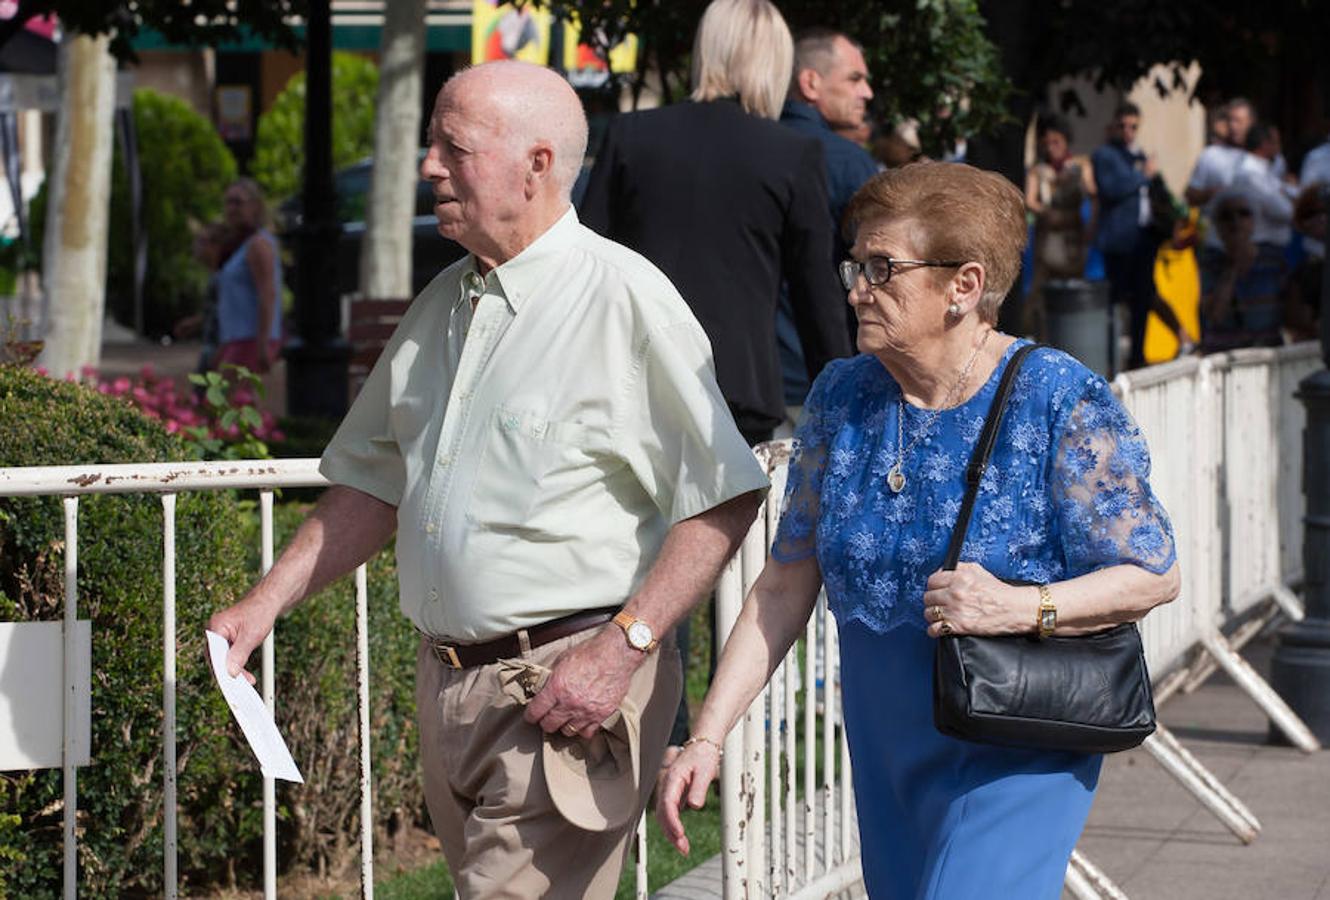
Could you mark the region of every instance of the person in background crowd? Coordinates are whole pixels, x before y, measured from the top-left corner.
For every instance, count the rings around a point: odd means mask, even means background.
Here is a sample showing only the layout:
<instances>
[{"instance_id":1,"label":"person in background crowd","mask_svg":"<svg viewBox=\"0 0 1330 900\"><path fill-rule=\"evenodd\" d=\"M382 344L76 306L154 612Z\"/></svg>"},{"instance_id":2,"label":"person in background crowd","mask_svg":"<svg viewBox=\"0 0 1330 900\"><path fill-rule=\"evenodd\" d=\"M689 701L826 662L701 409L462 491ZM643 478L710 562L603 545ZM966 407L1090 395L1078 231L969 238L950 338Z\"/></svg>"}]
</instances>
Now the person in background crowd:
<instances>
[{"instance_id":1,"label":"person in background crowd","mask_svg":"<svg viewBox=\"0 0 1330 900\"><path fill-rule=\"evenodd\" d=\"M870 147L872 154L879 165L879 169L899 168L910 163L924 160L924 156L918 133L918 122L912 118L897 122L894 126L880 128L875 132Z\"/></svg>"},{"instance_id":2,"label":"person in background crowd","mask_svg":"<svg viewBox=\"0 0 1330 900\"><path fill-rule=\"evenodd\" d=\"M789 128L819 140L824 152L829 215L833 231L833 263L845 257L848 247L839 229L844 210L855 191L877 171L877 165L859 141L847 135L867 129L866 108L873 95L861 46L847 36L829 28L813 28L800 33L795 40L793 74L780 119ZM785 405L801 407L810 383L788 292L783 290L777 320L777 338L780 351ZM848 309L845 316L849 345L852 349L856 324Z\"/></svg>"},{"instance_id":3,"label":"person in background crowd","mask_svg":"<svg viewBox=\"0 0 1330 900\"><path fill-rule=\"evenodd\" d=\"M652 263L580 225L569 198L586 147L587 127L580 102L565 79L545 67L503 60L455 74L438 94L421 174L432 186L439 232L469 252L431 281L403 318L320 462L331 484L275 566L239 603L213 615L209 627L230 642L227 669L235 677L283 613L368 558L395 533L401 608L422 634L416 665L416 705L425 800L460 898L612 898L677 705L682 680L669 631L709 589L752 521L767 479L733 424L715 384L708 340L674 287Z\"/></svg>"},{"instance_id":4,"label":"person in background crowd","mask_svg":"<svg viewBox=\"0 0 1330 900\"><path fill-rule=\"evenodd\" d=\"M1084 274L1090 238L1094 231L1096 191L1090 159L1070 154L1071 130L1066 120L1057 114L1039 118L1036 131L1040 159L1027 173L1025 196L1027 208L1035 219L1033 255L1034 269L1030 293L1025 302L1025 333L1041 337L1044 333L1044 304L1041 287L1049 279L1081 278ZM1088 203L1091 210L1087 218L1084 208Z\"/></svg>"},{"instance_id":5,"label":"person in background crowd","mask_svg":"<svg viewBox=\"0 0 1330 900\"><path fill-rule=\"evenodd\" d=\"M849 354L842 299L837 286L822 142L776 123L791 79L793 44L786 24L770 0L716 0L707 7L697 33L693 62L693 92L690 102L620 116L609 126L581 207L584 221L595 230L644 254L668 275L698 317L714 348L719 384L740 429L752 445L765 441L786 417L774 328L782 278L786 282L810 380L829 360Z\"/></svg>"},{"instance_id":6,"label":"person in background crowd","mask_svg":"<svg viewBox=\"0 0 1330 900\"><path fill-rule=\"evenodd\" d=\"M1246 148L1232 181L1232 187L1251 199L1255 216L1252 239L1263 256L1282 258L1292 238L1293 202L1297 193L1296 185L1289 184L1279 176L1276 166L1280 153L1281 144L1278 130L1272 124L1256 123L1249 128L1246 135Z\"/></svg>"},{"instance_id":7,"label":"person in background crowd","mask_svg":"<svg viewBox=\"0 0 1330 900\"><path fill-rule=\"evenodd\" d=\"M1294 205L1293 226L1303 237L1303 245L1307 251L1294 267L1285 286L1290 300L1285 306L1285 327L1294 341L1317 339L1317 324L1321 314L1325 258L1324 253L1328 215L1324 190L1330 180L1315 180L1305 184ZM1312 247L1321 248L1321 253L1314 253ZM1303 172L1308 171L1304 163Z\"/></svg>"},{"instance_id":8,"label":"person in background crowd","mask_svg":"<svg viewBox=\"0 0 1330 900\"><path fill-rule=\"evenodd\" d=\"M227 260L237 248L238 244L229 228L223 222L212 222L201 227L195 235L192 248L194 259L208 271L208 279L200 311L179 320L172 329L176 339L199 338L201 344L199 359L194 372L201 374L211 370L218 345L217 301L218 297L218 271L223 261Z\"/></svg>"},{"instance_id":9,"label":"person in background crowd","mask_svg":"<svg viewBox=\"0 0 1330 900\"><path fill-rule=\"evenodd\" d=\"M1304 188L1318 182L1330 183L1330 138L1308 151L1303 160L1298 181ZM1321 259L1325 256L1324 238L1314 238L1303 229L1298 229L1304 233L1304 248L1308 255Z\"/></svg>"},{"instance_id":10,"label":"person in background crowd","mask_svg":"<svg viewBox=\"0 0 1330 900\"><path fill-rule=\"evenodd\" d=\"M1115 303L1127 306L1130 316L1130 353L1127 367L1134 368L1144 365L1143 346L1147 314L1160 304L1155 290L1153 272L1157 244L1150 226L1148 183L1157 172L1157 163L1135 146L1141 119L1139 107L1125 101L1116 110L1108 130L1108 141L1092 153L1093 178L1101 202L1097 240L1104 257L1106 271Z\"/></svg>"},{"instance_id":11,"label":"person in background crowd","mask_svg":"<svg viewBox=\"0 0 1330 900\"><path fill-rule=\"evenodd\" d=\"M1282 343L1281 327L1283 323L1281 293L1285 275L1285 266L1282 253L1263 252L1255 239L1258 200L1236 186L1223 191L1215 200L1215 223L1222 249L1214 264L1202 269L1202 296L1200 313L1202 325L1202 350L1208 353L1249 346L1276 346Z\"/></svg>"},{"instance_id":12,"label":"person in background crowd","mask_svg":"<svg viewBox=\"0 0 1330 900\"><path fill-rule=\"evenodd\" d=\"M1202 248L1198 255L1198 260L1203 267L1207 253L1216 256L1222 249L1213 218L1213 199L1231 184L1245 153L1246 134L1256 119L1254 107L1246 99L1239 97L1230 100L1221 107L1216 117L1214 132L1216 140L1205 147L1196 162L1184 193L1185 202L1201 209Z\"/></svg>"},{"instance_id":13,"label":"person in background crowd","mask_svg":"<svg viewBox=\"0 0 1330 900\"><path fill-rule=\"evenodd\" d=\"M217 274L218 349L212 364L215 369L227 364L243 366L260 375L267 373L278 358L282 341L281 298L282 270L275 237L267 229L267 210L261 190L253 179L241 178L228 186L223 197L224 222L239 242L238 248L225 259Z\"/></svg>"}]
</instances>

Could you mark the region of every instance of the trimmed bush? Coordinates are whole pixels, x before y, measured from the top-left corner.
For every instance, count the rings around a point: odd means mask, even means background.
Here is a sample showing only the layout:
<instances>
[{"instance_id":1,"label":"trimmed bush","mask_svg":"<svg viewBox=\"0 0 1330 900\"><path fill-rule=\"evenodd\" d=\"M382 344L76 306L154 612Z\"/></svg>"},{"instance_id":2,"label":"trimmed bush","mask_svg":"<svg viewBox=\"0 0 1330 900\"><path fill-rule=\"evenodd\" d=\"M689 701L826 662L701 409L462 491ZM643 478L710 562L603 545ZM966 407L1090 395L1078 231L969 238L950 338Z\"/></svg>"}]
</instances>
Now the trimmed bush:
<instances>
[{"instance_id":1,"label":"trimmed bush","mask_svg":"<svg viewBox=\"0 0 1330 900\"><path fill-rule=\"evenodd\" d=\"M99 495L79 500L79 617L93 621L92 764L78 772L81 894L111 897L138 892L160 892L162 864L162 507L155 496ZM239 595L248 580L244 566L254 527L230 493L181 495L177 507L178 739L181 871L193 882L222 878L228 856L258 845L262 817L249 806L227 801L260 789L241 737L230 725L228 709L204 664L203 626L212 608ZM189 456L182 442L126 403L77 384L51 380L24 368L0 366L0 466L177 461ZM0 498L0 621L58 620L63 614L64 525L59 498ZM19 862L0 867L0 893L26 897L56 896L61 881L62 778L58 769L0 776L0 817L18 815L21 825L5 839Z\"/></svg>"},{"instance_id":2,"label":"trimmed bush","mask_svg":"<svg viewBox=\"0 0 1330 900\"><path fill-rule=\"evenodd\" d=\"M305 75L302 71L293 75L269 109L260 116L257 127L255 153L251 168L252 174L263 188L270 203L276 203L295 194L300 189L303 168L305 91ZM334 169L340 169L372 154L374 134L374 110L378 79L378 68L365 58L347 52L334 52L332 59L332 153Z\"/></svg>"},{"instance_id":3,"label":"trimmed bush","mask_svg":"<svg viewBox=\"0 0 1330 900\"><path fill-rule=\"evenodd\" d=\"M86 496L79 503L79 614L93 622L92 765L79 771L80 894L91 898L162 894L162 754L161 505L155 496ZM250 886L261 877L262 788L257 766L205 664L203 628L212 611L239 598L257 571L257 530L249 503L228 492L182 493L177 504L177 594L179 858L185 889L192 894L214 886ZM277 624L277 719L308 782L304 785L278 785L280 859L285 867L342 873L358 859L359 805L353 590L347 578ZM74 383L54 381L17 367L0 366L0 466L187 460L185 444L124 401ZM383 840L404 824L423 819L414 718L413 668L417 638L397 609L394 557L388 549L371 561L370 596L372 717L376 831ZM59 620L63 610L63 517L58 498L0 498L0 621ZM59 770L0 774L0 897L56 897L61 885L61 776ZM280 505L276 515L279 543L295 530L304 510Z\"/></svg>"}]
</instances>

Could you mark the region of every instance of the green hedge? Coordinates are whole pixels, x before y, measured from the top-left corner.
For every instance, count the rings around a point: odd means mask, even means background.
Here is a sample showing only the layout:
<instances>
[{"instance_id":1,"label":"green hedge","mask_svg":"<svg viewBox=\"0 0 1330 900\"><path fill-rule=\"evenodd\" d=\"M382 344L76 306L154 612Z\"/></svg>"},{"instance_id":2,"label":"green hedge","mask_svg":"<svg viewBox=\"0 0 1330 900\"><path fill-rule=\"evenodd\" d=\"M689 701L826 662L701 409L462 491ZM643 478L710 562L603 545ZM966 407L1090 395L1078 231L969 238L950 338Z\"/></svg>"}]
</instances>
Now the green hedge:
<instances>
[{"instance_id":1,"label":"green hedge","mask_svg":"<svg viewBox=\"0 0 1330 900\"><path fill-rule=\"evenodd\" d=\"M155 496L84 496L79 505L79 613L93 622L93 764L79 771L80 893L91 898L162 893L161 684L161 505ZM261 877L261 781L249 751L205 665L203 628L211 612L241 595L257 566L257 537L252 505L229 492L182 494L177 507L177 585L179 861L186 888L191 894L213 886L252 885ZM353 598L345 580L278 624L278 721L308 781L302 786L278 784L280 853L283 867L338 871L355 863L358 814ZM0 466L185 460L184 444L126 403L79 385L51 380L17 367L0 366ZM384 551L371 564L371 671L377 831L385 837L404 821L422 818L415 740L412 674L416 638L397 609L391 551ZM59 620L63 607L63 519L57 498L2 498L0 502L0 621ZM61 778L59 770L0 774L0 896L56 897L61 886ZM302 510L278 506L278 536L292 532Z\"/></svg>"},{"instance_id":2,"label":"green hedge","mask_svg":"<svg viewBox=\"0 0 1330 900\"><path fill-rule=\"evenodd\" d=\"M270 203L278 203L300 190L304 158L305 73L301 71L293 75L269 109L260 116L257 127L255 150L251 170ZM378 67L365 58L347 52L335 52L332 57L332 154L334 168L340 169L372 154L374 137L374 110L378 81ZM415 140L415 136L403 136L403 140Z\"/></svg>"}]
</instances>

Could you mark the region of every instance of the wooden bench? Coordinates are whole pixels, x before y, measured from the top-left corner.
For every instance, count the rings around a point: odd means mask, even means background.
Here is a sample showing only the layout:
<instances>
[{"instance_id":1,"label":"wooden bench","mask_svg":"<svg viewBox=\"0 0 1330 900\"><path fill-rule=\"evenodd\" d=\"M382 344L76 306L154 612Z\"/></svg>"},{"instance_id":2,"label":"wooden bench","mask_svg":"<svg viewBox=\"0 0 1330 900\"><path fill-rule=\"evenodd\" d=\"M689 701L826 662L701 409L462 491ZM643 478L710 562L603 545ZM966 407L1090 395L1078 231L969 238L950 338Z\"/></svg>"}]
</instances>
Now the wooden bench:
<instances>
[{"instance_id":1,"label":"wooden bench","mask_svg":"<svg viewBox=\"0 0 1330 900\"><path fill-rule=\"evenodd\" d=\"M348 340L352 349L349 371L349 399L355 398L390 337L410 305L411 299L353 300L350 307L350 320L348 328Z\"/></svg>"}]
</instances>

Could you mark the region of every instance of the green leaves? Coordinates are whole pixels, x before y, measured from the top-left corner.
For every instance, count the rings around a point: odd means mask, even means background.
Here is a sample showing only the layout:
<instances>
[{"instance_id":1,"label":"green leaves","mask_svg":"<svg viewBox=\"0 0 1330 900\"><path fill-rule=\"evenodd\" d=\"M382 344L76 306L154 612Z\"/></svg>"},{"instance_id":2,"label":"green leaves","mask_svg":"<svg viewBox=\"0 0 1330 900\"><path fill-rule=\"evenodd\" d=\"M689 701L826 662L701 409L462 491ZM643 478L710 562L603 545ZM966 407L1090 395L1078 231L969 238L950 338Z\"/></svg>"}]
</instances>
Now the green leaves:
<instances>
[{"instance_id":1,"label":"green leaves","mask_svg":"<svg viewBox=\"0 0 1330 900\"><path fill-rule=\"evenodd\" d=\"M305 74L302 70L292 77L269 109L259 118L252 172L271 202L279 201L296 193L300 188L303 166L305 91ZM349 53L335 52L332 59L333 107L332 127L334 168L342 168L370 155L373 149L374 104L378 81L378 71L374 64L363 58ZM412 135L402 139L416 141L418 136Z\"/></svg>"}]
</instances>

